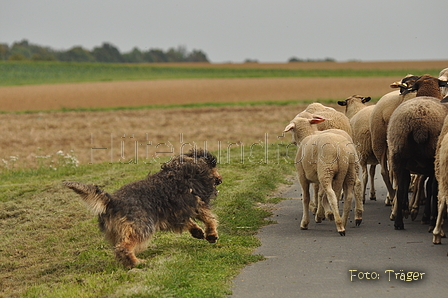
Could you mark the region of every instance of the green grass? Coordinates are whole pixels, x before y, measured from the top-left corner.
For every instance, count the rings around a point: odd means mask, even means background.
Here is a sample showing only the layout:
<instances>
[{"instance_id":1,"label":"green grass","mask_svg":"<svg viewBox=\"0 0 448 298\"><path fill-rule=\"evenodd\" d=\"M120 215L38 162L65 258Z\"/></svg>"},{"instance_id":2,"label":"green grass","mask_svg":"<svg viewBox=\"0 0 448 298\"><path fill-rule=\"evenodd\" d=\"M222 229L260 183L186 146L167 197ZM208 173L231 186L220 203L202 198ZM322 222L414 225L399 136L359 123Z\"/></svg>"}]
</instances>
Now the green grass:
<instances>
[{"instance_id":1,"label":"green grass","mask_svg":"<svg viewBox=\"0 0 448 298\"><path fill-rule=\"evenodd\" d=\"M325 69L283 69L235 68L209 67L193 66L189 65L183 66L165 66L146 64L124 64L90 63L50 62L24 62L2 61L0 65L0 86L5 86L39 84L73 83L80 82L111 81L145 80L168 79L226 78L250 78L273 77L378 77L383 76L390 77L397 76L401 77L405 73L425 73L437 75L441 69L414 70L410 69L400 69L392 70L370 69L359 70L347 69L337 69L333 70Z\"/></svg>"},{"instance_id":2,"label":"green grass","mask_svg":"<svg viewBox=\"0 0 448 298\"><path fill-rule=\"evenodd\" d=\"M265 105L271 106L273 105L278 106L293 105L297 105L297 100L279 100L277 101L261 101L221 102L190 103L182 104L149 105L139 106L104 107L75 108L63 108L59 110L34 110L12 111L0 111L0 114L26 114L37 113L56 112L58 111L67 112L71 111L80 112L114 111L129 110L158 109L188 108L190 109L197 108L218 107L245 107ZM324 103L333 103L338 100L332 99L318 99L319 102ZM310 100L301 100L301 103L311 103L317 100L308 99ZM342 98L339 100L343 100L346 98Z\"/></svg>"},{"instance_id":3,"label":"green grass","mask_svg":"<svg viewBox=\"0 0 448 298\"><path fill-rule=\"evenodd\" d=\"M265 225L269 212L259 207L260 203L271 203L279 200L267 197L279 183L284 182L284 176L293 172L293 167L289 159L274 150L278 147L274 143L270 149L268 163L265 163L265 151L261 148L259 152L251 152L252 156L245 156L243 165L237 155L240 151L236 148L230 161L226 159L226 152L221 152L221 163L219 169L225 181L218 187L220 194L213 204L213 211L217 214L220 224L218 228L220 239L215 245L193 238L186 233L180 235L162 232L157 233L146 251L137 256L146 259L147 263L132 271L127 270L114 260L110 245L104 240L97 227L97 219L88 211L75 193L62 187L61 181L72 180L97 184L107 191L113 191L128 182L144 178L148 172L157 172L160 164L118 164L67 165L51 168L4 170L0 174L3 190L0 195L0 297L225 297L230 294L231 280L247 264L261 260L262 256L251 253L260 244L255 235L261 226Z\"/></svg>"}]
</instances>

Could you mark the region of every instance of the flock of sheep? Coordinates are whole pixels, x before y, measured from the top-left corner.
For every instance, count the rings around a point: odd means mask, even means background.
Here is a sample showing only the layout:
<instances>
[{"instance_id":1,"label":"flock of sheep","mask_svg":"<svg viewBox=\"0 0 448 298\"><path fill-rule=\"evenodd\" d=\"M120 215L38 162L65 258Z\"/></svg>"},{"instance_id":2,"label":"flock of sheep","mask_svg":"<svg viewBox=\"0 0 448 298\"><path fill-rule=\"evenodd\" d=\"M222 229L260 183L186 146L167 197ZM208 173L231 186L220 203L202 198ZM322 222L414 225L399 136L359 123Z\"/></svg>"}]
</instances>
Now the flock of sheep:
<instances>
[{"instance_id":1,"label":"flock of sheep","mask_svg":"<svg viewBox=\"0 0 448 298\"><path fill-rule=\"evenodd\" d=\"M381 164L381 173L388 191L386 205L393 205L391 216L396 230L404 229L403 218L411 214L411 219L415 219L420 205L425 201L425 209L422 220L430 225L430 231L433 231L433 243L438 244L445 235L442 229L443 220L446 214L448 197L448 68L441 71L438 78L427 75L417 76L409 75L398 82L392 83L390 87L399 89L385 95L374 105L365 105L371 98L355 95L337 103L345 108L345 114L318 103L310 104L305 110L294 117L284 130L292 132L293 140L297 145L296 168L303 195L303 215L300 227L307 230L309 222L309 211L313 212L316 222L321 222L325 218L335 221L337 231L344 237L347 222L353 199L355 199L355 225L361 224L367 184L370 173L370 200L376 200L374 182L375 168L377 164ZM338 210L338 202L344 193L344 205L342 218ZM312 202L309 189L312 183L314 188L314 196ZM412 198L409 203L408 194L411 186L413 190ZM359 178L359 166L362 170L362 182Z\"/></svg>"}]
</instances>

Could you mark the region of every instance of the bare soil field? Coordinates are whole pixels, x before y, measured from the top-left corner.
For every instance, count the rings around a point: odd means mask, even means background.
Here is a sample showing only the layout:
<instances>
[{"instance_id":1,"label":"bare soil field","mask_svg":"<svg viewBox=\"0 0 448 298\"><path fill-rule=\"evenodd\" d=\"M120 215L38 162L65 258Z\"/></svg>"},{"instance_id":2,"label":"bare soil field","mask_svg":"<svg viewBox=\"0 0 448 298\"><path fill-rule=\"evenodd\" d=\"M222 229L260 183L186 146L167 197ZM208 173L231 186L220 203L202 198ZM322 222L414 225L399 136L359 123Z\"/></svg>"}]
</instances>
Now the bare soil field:
<instances>
[{"instance_id":1,"label":"bare soil field","mask_svg":"<svg viewBox=\"0 0 448 298\"><path fill-rule=\"evenodd\" d=\"M294 100L343 99L350 95L357 94L378 97L390 91L389 84L402 78L378 78L255 78L233 79L194 79L172 80L139 81L105 82L66 84L26 86L0 87L0 111L11 111L52 110L64 108L93 108L158 105L197 103L270 101Z\"/></svg>"}]
</instances>

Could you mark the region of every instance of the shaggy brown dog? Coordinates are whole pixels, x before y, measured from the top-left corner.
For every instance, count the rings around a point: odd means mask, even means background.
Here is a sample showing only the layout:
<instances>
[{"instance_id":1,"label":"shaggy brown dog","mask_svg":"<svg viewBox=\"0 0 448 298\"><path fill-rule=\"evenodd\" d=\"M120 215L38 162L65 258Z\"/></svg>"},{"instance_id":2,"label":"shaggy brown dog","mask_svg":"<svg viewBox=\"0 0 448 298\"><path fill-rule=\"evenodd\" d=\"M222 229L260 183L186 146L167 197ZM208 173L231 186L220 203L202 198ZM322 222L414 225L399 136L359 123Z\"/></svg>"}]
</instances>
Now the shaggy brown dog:
<instances>
[{"instance_id":1,"label":"shaggy brown dog","mask_svg":"<svg viewBox=\"0 0 448 298\"><path fill-rule=\"evenodd\" d=\"M217 196L216 185L220 184L222 178L216 168L217 160L212 154L203 150L192 151L187 154L178 156L169 162L162 165L160 172L150 175L145 179L127 184L112 194L105 192L94 185L87 185L76 182L64 182L63 184L78 193L98 217L100 230L105 233L106 238L113 244L116 257L125 267L133 267L141 261L134 254L145 249L152 235L157 231L171 231L180 233L188 229L192 236L199 239L204 239L213 244L218 238L216 218L209 209L210 199ZM192 220L197 219L205 223L205 232Z\"/></svg>"}]
</instances>

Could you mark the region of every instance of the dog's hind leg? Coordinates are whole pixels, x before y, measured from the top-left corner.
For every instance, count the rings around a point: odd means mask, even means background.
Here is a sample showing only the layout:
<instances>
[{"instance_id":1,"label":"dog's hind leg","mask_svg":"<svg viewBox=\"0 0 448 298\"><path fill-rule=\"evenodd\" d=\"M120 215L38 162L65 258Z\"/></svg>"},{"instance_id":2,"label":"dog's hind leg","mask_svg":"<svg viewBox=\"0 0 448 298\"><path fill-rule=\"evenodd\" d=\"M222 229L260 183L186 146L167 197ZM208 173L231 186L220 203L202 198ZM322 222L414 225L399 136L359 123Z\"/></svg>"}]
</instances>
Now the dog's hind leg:
<instances>
[{"instance_id":1,"label":"dog's hind leg","mask_svg":"<svg viewBox=\"0 0 448 298\"><path fill-rule=\"evenodd\" d=\"M135 266L142 262L135 256L136 248L140 248L142 243L138 240L139 238L135 233L134 228L128 226L128 227L124 228L122 232L121 239L115 244L114 249L116 259L120 261L124 266L130 268Z\"/></svg>"}]
</instances>

